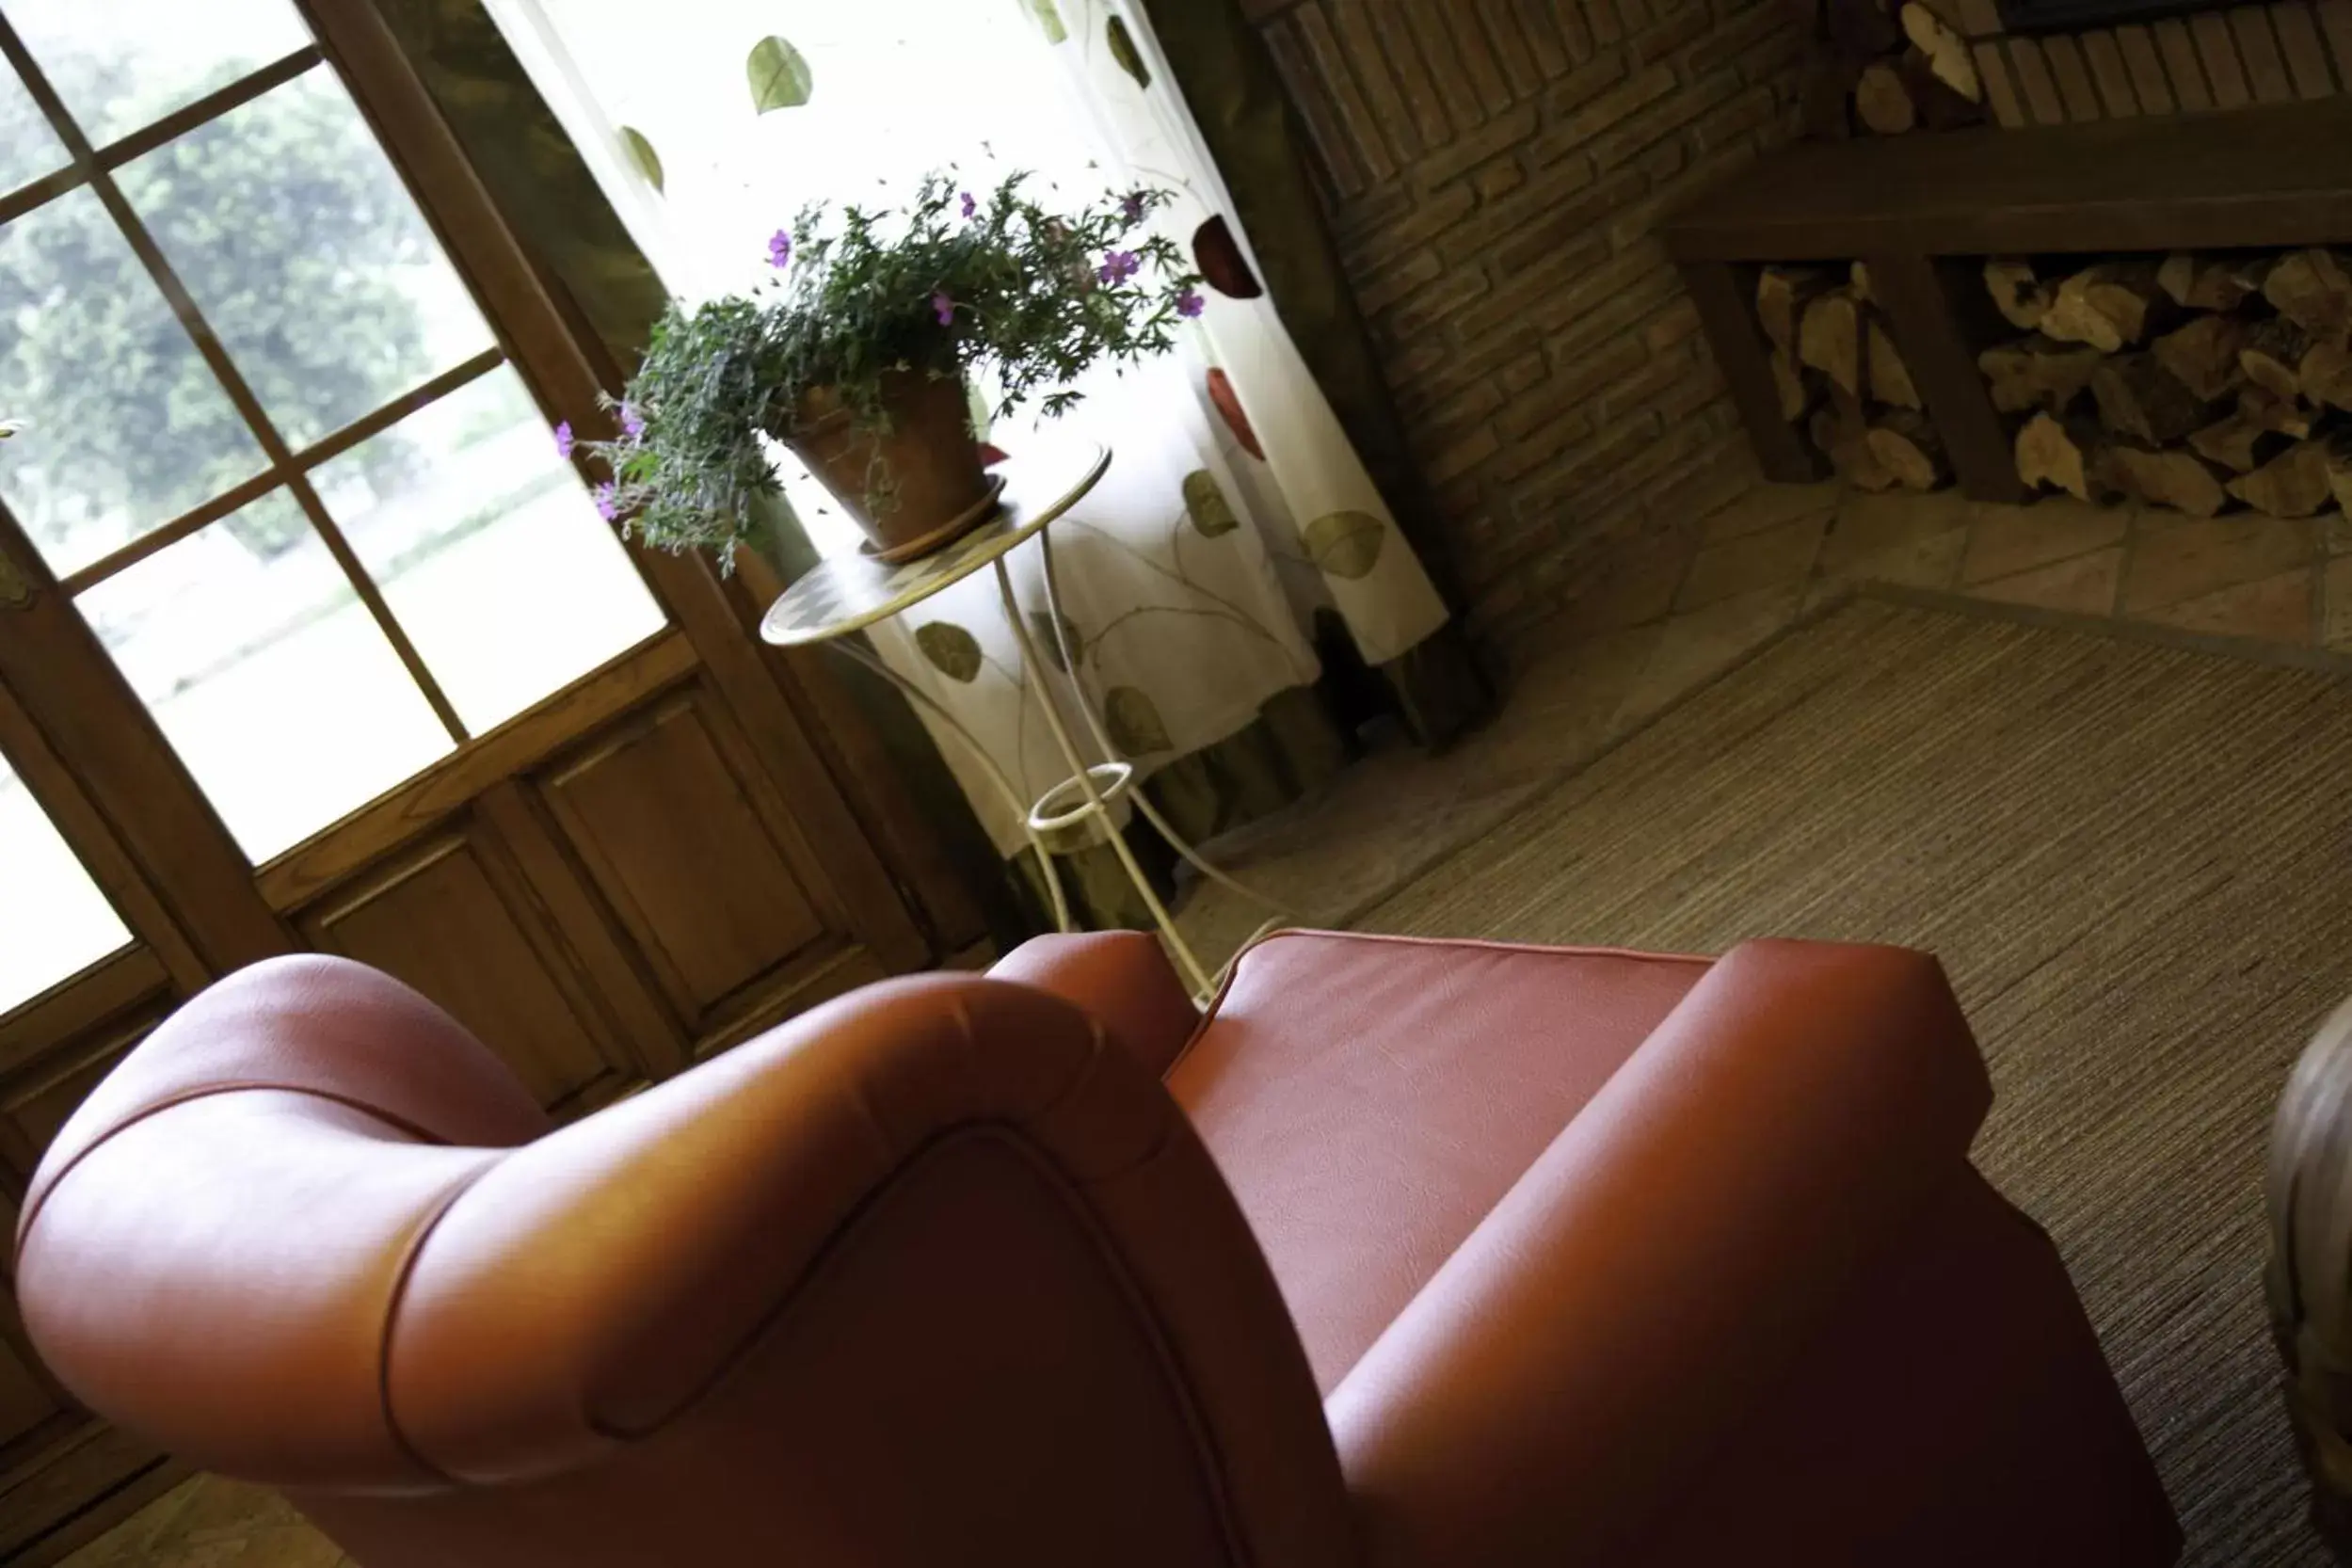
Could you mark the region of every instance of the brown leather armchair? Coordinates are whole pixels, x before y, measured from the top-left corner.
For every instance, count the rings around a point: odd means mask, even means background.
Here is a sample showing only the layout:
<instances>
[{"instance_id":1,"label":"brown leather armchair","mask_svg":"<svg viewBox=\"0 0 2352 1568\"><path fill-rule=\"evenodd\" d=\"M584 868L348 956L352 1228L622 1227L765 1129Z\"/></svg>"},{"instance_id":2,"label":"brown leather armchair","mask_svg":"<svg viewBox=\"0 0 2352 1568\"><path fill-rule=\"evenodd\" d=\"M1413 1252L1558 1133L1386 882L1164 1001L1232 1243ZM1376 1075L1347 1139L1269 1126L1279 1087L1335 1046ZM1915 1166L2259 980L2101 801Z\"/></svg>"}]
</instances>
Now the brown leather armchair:
<instances>
[{"instance_id":1,"label":"brown leather armchair","mask_svg":"<svg viewBox=\"0 0 2352 1568\"><path fill-rule=\"evenodd\" d=\"M2055 1251L1966 1162L1991 1092L1964 1023L1933 961L1896 950L1762 942L1707 960L1290 932L1252 950L1204 1023L1149 939L1122 934L1035 942L984 977L937 974L872 986L575 1125L553 1130L488 1051L414 992L338 959L284 959L241 973L187 1005L96 1091L51 1148L25 1200L17 1263L28 1329L56 1374L93 1408L198 1464L279 1486L367 1568L636 1568L693 1564L1140 1568L1547 1565L2157 1565L2178 1551L2175 1523Z\"/></svg>"}]
</instances>

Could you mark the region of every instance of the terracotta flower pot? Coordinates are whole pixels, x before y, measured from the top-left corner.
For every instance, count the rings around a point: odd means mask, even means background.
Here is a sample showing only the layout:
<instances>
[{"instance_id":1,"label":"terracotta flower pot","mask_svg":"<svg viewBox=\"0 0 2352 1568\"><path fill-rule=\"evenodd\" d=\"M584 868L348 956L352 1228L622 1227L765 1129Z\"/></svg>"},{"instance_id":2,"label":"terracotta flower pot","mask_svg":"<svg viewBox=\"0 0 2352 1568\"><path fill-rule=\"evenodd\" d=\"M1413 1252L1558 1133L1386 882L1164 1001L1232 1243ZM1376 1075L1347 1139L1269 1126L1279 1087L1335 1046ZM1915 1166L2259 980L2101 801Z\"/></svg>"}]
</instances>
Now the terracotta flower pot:
<instances>
[{"instance_id":1,"label":"terracotta flower pot","mask_svg":"<svg viewBox=\"0 0 2352 1568\"><path fill-rule=\"evenodd\" d=\"M889 563L910 560L944 547L993 516L1000 485L987 474L969 427L965 390L959 379L909 371L886 374L881 388L890 428L882 432L858 429L851 414L828 390L806 395L787 443L864 530L877 557Z\"/></svg>"}]
</instances>

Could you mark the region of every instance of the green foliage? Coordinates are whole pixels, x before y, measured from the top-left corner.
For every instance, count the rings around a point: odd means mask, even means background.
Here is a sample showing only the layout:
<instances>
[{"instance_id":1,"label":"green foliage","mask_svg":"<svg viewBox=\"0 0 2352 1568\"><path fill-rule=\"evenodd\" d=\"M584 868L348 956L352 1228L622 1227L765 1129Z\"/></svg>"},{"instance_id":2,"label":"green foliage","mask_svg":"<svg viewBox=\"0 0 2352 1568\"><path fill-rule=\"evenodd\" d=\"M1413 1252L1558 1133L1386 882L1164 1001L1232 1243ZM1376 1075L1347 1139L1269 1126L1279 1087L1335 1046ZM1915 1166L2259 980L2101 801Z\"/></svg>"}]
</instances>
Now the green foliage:
<instances>
[{"instance_id":1,"label":"green foliage","mask_svg":"<svg viewBox=\"0 0 2352 1568\"><path fill-rule=\"evenodd\" d=\"M271 92L208 128L115 171L266 409L298 445L397 394L431 370L424 328L400 272L433 254L431 237L356 114L330 93L301 82ZM259 472L258 447L104 209L88 192L76 192L0 229L0 385L24 421L24 488L57 527L94 526L110 515L157 521ZM227 524L252 549L270 554L305 536L298 512L254 509ZM69 79L68 101L100 101L124 90L119 66L68 56L51 66ZM41 135L21 95L0 95L0 139ZM413 456L394 436L364 447L373 478L388 478Z\"/></svg>"},{"instance_id":2,"label":"green foliage","mask_svg":"<svg viewBox=\"0 0 2352 1568\"><path fill-rule=\"evenodd\" d=\"M903 211L804 209L791 232L791 263L758 293L666 312L623 403L635 433L590 446L616 476L607 506L636 514L632 524L648 542L673 550L710 548L725 561L752 527L753 501L778 489L760 438L790 439L812 392L837 399L862 430L888 430L884 380L897 371L957 378L983 372L1000 391L999 415L1036 399L1043 413L1057 417L1080 400L1071 382L1100 361L1130 363L1169 349L1200 283L1170 239L1143 232L1171 193L1147 189L1072 213L1050 213L1026 195L1027 175L1016 174L964 216L965 196L946 174L932 174Z\"/></svg>"}]
</instances>

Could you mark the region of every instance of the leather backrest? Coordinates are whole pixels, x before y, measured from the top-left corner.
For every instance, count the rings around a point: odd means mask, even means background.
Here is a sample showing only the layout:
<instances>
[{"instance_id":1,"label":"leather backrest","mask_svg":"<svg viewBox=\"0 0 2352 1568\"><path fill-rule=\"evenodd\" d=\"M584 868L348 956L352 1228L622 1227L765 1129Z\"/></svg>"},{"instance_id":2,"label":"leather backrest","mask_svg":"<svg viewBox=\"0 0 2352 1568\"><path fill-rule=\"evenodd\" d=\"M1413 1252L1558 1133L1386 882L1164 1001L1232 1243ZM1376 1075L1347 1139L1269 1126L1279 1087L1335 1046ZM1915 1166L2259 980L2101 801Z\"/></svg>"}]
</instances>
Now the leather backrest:
<instances>
[{"instance_id":1,"label":"leather backrest","mask_svg":"<svg viewBox=\"0 0 2352 1568\"><path fill-rule=\"evenodd\" d=\"M270 976L206 994L136 1054L110 1112L43 1172L44 1203L24 1224L18 1267L33 1337L62 1379L95 1408L200 1464L283 1485L371 1568L750 1560L1339 1564L1353 1555L1336 1463L1295 1332L1230 1193L1160 1085L1070 1004L1030 988L969 976L926 976L868 988L573 1126L514 1147L443 1147L420 1141L464 1125L502 1141L524 1125L512 1097L444 1061L454 1025L376 976L343 994L373 1025L315 1017L316 977L296 971L280 1005ZM246 1086L258 1053L304 1088ZM415 1027L424 1089L387 1040ZM254 1029L268 1050L218 1039Z\"/></svg>"}]
</instances>

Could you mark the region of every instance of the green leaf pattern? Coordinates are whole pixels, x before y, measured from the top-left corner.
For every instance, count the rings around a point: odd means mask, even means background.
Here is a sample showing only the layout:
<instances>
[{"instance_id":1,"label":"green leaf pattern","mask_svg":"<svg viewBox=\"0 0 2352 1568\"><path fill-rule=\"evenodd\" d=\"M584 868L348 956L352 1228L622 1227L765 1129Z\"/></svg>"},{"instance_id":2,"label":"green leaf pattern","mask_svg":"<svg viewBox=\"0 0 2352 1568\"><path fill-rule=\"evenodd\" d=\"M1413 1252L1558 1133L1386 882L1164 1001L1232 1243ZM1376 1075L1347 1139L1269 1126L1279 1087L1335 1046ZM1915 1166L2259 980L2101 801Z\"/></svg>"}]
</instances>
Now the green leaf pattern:
<instances>
[{"instance_id":1,"label":"green leaf pattern","mask_svg":"<svg viewBox=\"0 0 2352 1568\"><path fill-rule=\"evenodd\" d=\"M622 125L617 129L626 152L636 170L658 194L664 190L664 175L662 163L651 142L642 132L632 126Z\"/></svg>"},{"instance_id":2,"label":"green leaf pattern","mask_svg":"<svg viewBox=\"0 0 2352 1568\"><path fill-rule=\"evenodd\" d=\"M1318 568L1331 577L1355 582L1368 576L1377 565L1385 540L1388 526L1380 519L1360 511L1340 511L1319 518L1302 532L1309 557Z\"/></svg>"},{"instance_id":3,"label":"green leaf pattern","mask_svg":"<svg viewBox=\"0 0 2352 1568\"><path fill-rule=\"evenodd\" d=\"M976 680L983 665L983 653L977 640L968 630L951 622L930 621L917 628L913 637L924 657L941 673L961 683L969 683Z\"/></svg>"},{"instance_id":4,"label":"green leaf pattern","mask_svg":"<svg viewBox=\"0 0 2352 1568\"><path fill-rule=\"evenodd\" d=\"M1205 538L1214 538L1234 532L1240 522L1210 472L1204 470L1188 474L1182 486L1188 514L1193 529Z\"/></svg>"},{"instance_id":5,"label":"green leaf pattern","mask_svg":"<svg viewBox=\"0 0 2352 1568\"><path fill-rule=\"evenodd\" d=\"M1049 44L1059 44L1066 41L1068 34L1055 0L1025 0L1026 7Z\"/></svg>"},{"instance_id":6,"label":"green leaf pattern","mask_svg":"<svg viewBox=\"0 0 2352 1568\"><path fill-rule=\"evenodd\" d=\"M1121 17L1112 14L1108 20L1106 26L1106 40L1112 57L1140 88L1148 90L1153 80L1130 31Z\"/></svg>"},{"instance_id":7,"label":"green leaf pattern","mask_svg":"<svg viewBox=\"0 0 2352 1568\"><path fill-rule=\"evenodd\" d=\"M1137 687L1122 685L1110 688L1104 696L1104 726L1113 745L1123 755L1129 758L1175 749L1159 710L1148 694Z\"/></svg>"},{"instance_id":8,"label":"green leaf pattern","mask_svg":"<svg viewBox=\"0 0 2352 1568\"><path fill-rule=\"evenodd\" d=\"M767 36L752 48L745 66L755 112L763 115L781 108L798 107L808 103L812 92L812 75L807 60L790 41L779 36Z\"/></svg>"}]
</instances>

